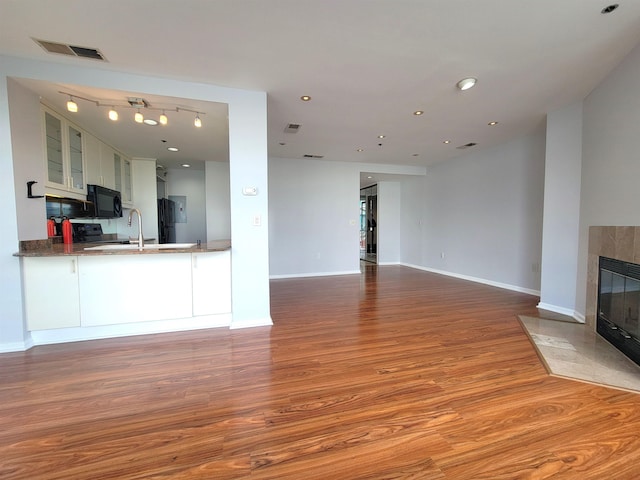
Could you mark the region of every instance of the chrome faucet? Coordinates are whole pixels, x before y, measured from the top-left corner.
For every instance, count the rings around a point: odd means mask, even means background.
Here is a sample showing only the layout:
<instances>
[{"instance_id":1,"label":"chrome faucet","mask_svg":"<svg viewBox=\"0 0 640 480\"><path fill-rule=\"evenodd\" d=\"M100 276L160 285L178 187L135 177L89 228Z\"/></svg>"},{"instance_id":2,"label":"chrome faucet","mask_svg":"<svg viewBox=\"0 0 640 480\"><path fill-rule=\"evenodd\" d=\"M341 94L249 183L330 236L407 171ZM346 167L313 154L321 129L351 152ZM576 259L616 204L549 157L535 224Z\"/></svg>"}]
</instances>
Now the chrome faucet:
<instances>
[{"instance_id":1,"label":"chrome faucet","mask_svg":"<svg viewBox=\"0 0 640 480\"><path fill-rule=\"evenodd\" d=\"M133 213L135 212L138 217L138 250L142 250L144 246L144 243L142 229L142 221L141 214L140 210L136 208L132 208L129 213L127 226L131 227Z\"/></svg>"}]
</instances>

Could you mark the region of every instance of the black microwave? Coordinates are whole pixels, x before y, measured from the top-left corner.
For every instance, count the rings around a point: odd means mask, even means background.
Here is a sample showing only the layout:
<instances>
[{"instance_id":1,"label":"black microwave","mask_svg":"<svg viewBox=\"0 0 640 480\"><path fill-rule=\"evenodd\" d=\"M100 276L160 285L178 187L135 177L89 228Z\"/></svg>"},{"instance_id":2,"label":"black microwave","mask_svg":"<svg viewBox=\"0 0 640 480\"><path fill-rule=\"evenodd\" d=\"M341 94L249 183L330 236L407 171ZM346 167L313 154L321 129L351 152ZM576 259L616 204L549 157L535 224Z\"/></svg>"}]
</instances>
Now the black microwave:
<instances>
[{"instance_id":1,"label":"black microwave","mask_svg":"<svg viewBox=\"0 0 640 480\"><path fill-rule=\"evenodd\" d=\"M94 212L94 217L99 218L111 218L122 217L122 209L121 196L120 192L104 187L97 185L87 184L87 201L93 204Z\"/></svg>"}]
</instances>

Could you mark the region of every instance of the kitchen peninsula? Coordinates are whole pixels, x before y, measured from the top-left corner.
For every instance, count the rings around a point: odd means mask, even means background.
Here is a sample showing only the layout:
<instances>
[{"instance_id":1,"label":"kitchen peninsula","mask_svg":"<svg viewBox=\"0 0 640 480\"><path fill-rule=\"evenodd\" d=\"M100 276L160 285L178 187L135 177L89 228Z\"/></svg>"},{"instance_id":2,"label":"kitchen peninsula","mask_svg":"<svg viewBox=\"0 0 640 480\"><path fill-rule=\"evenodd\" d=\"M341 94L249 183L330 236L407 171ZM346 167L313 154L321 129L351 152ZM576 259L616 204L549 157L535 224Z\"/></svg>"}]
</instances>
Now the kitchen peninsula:
<instances>
[{"instance_id":1,"label":"kitchen peninsula","mask_svg":"<svg viewBox=\"0 0 640 480\"><path fill-rule=\"evenodd\" d=\"M227 326L231 325L231 278L230 241L226 240L209 242L201 245L183 244L146 245L142 251L135 245L100 245L89 247L85 244L52 244L50 240L23 242L16 256L20 257L23 274L25 307L27 326L35 345L142 334Z\"/></svg>"}]
</instances>

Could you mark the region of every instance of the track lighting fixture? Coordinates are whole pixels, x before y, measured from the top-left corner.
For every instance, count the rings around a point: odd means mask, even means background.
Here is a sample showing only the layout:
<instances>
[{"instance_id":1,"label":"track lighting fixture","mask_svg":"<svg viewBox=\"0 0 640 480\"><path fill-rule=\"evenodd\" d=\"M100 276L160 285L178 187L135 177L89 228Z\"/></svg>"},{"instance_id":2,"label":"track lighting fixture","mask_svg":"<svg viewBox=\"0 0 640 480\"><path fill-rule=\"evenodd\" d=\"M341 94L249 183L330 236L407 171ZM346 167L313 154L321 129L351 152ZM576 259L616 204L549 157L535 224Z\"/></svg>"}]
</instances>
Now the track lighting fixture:
<instances>
[{"instance_id":1,"label":"track lighting fixture","mask_svg":"<svg viewBox=\"0 0 640 480\"><path fill-rule=\"evenodd\" d=\"M117 103L112 100L103 101L87 98L62 91L57 92L64 95L69 99L66 103L67 110L70 112L78 112L78 106L75 100L80 99L94 104L98 107L104 107L108 108L108 118L114 122L119 120L119 114L116 108L121 109L135 109L134 120L137 123L151 125L156 125L159 123L164 126L168 124L168 117L166 111L180 112L183 111L190 112L195 115L194 126L198 128L202 127L201 115L205 115L205 113L192 109L179 106L169 107L152 107L145 99L136 97L128 97L126 102ZM156 120L152 118L145 118L144 111L155 111L162 112Z\"/></svg>"},{"instance_id":2,"label":"track lighting fixture","mask_svg":"<svg viewBox=\"0 0 640 480\"><path fill-rule=\"evenodd\" d=\"M70 95L69 94L69 99L66 104L67 108L68 111L74 113L78 112L78 106L76 102L74 101L72 96Z\"/></svg>"}]
</instances>

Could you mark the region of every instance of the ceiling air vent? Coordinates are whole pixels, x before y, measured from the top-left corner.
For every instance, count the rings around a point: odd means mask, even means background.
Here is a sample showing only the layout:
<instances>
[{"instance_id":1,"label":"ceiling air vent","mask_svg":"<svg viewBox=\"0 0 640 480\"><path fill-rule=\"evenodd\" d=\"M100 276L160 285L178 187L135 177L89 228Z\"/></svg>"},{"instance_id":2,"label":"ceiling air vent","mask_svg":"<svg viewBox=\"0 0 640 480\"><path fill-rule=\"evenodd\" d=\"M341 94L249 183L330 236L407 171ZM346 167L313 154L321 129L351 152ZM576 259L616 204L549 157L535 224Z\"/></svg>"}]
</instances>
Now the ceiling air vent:
<instances>
[{"instance_id":1,"label":"ceiling air vent","mask_svg":"<svg viewBox=\"0 0 640 480\"><path fill-rule=\"evenodd\" d=\"M309 158L320 159L325 157L322 155L317 155L305 154L304 153L303 158Z\"/></svg>"},{"instance_id":2,"label":"ceiling air vent","mask_svg":"<svg viewBox=\"0 0 640 480\"><path fill-rule=\"evenodd\" d=\"M287 133L297 133L299 130L301 126L300 124L290 123L285 127L284 131Z\"/></svg>"},{"instance_id":3,"label":"ceiling air vent","mask_svg":"<svg viewBox=\"0 0 640 480\"><path fill-rule=\"evenodd\" d=\"M466 149L477 145L477 143L473 142L472 142L456 147L458 149Z\"/></svg>"},{"instance_id":4,"label":"ceiling air vent","mask_svg":"<svg viewBox=\"0 0 640 480\"><path fill-rule=\"evenodd\" d=\"M97 60L106 61L102 53L98 49L77 46L41 40L37 39L32 39L40 46L49 53L59 54L77 57L94 59Z\"/></svg>"}]
</instances>

